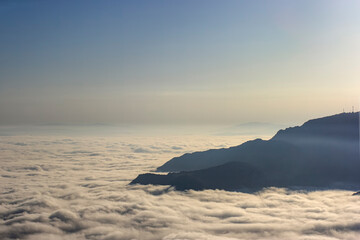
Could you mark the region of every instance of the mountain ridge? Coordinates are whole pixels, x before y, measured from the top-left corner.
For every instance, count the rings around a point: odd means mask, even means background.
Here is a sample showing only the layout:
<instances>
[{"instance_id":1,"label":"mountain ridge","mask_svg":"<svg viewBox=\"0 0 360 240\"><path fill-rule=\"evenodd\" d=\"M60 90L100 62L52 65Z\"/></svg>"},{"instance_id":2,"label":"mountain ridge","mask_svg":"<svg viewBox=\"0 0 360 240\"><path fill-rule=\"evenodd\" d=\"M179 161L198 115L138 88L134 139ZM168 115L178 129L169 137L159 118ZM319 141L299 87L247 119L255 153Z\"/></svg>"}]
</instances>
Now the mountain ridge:
<instances>
[{"instance_id":1,"label":"mountain ridge","mask_svg":"<svg viewBox=\"0 0 360 240\"><path fill-rule=\"evenodd\" d=\"M152 175L140 175L131 183L149 184L153 183L174 186L182 190L187 189L179 179L189 182L186 186L190 189L209 189L219 188L227 190L252 186L260 187L275 186L281 187L298 186L309 186L324 187L344 183L349 184L360 185L360 177L358 173L360 169L359 148L359 113L343 113L321 118L309 120L299 127L293 127L278 131L270 140L255 139L234 147L219 149L215 149L183 155L172 159L161 166L156 170L161 171L173 172L159 178ZM246 175L245 171L258 172L259 179L255 180ZM233 162L241 164L232 166L238 170L238 174L227 164ZM240 174L245 177L240 182L236 180ZM154 178L161 179L160 182L151 182ZM213 179L217 179L221 185L217 184Z\"/></svg>"}]
</instances>

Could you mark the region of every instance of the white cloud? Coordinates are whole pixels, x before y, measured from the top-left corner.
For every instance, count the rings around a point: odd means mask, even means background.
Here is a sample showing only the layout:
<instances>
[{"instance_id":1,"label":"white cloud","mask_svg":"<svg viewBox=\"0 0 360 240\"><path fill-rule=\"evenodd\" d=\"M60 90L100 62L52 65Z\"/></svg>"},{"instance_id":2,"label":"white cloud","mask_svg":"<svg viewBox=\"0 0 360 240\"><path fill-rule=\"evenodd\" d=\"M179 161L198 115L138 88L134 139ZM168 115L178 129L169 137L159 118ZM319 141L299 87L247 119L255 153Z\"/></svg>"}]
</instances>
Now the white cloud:
<instances>
[{"instance_id":1,"label":"white cloud","mask_svg":"<svg viewBox=\"0 0 360 240\"><path fill-rule=\"evenodd\" d=\"M120 137L116 138L84 137L69 139L58 137L5 137L0 138L0 239L7 239L90 239L113 239L166 240L195 239L199 240L262 239L326 240L343 239L354 240L360 238L360 198L347 191L323 191L299 192L273 188L255 194L251 194L214 190L178 192L166 186L154 186L126 185L138 174L152 170L171 158L185 152L212 148L221 144L228 146L239 144L237 137L162 137L156 138ZM149 149L151 153L134 153L134 149Z\"/></svg>"}]
</instances>

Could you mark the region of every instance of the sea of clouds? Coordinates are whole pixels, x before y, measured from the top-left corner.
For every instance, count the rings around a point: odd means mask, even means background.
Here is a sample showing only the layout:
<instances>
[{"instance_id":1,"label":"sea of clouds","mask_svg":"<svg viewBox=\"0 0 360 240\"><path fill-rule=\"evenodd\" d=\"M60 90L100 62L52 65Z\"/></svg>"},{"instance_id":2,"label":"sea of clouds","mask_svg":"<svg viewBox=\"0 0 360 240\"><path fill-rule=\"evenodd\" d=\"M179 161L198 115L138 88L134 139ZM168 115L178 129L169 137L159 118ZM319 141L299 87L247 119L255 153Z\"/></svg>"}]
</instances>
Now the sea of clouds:
<instances>
[{"instance_id":1,"label":"sea of clouds","mask_svg":"<svg viewBox=\"0 0 360 240\"><path fill-rule=\"evenodd\" d=\"M36 240L67 239L142 240L229 239L297 239L309 240L360 239L360 196L353 196L351 191L292 191L284 189L272 188L253 194L215 190L179 192L167 186L153 186L127 185L138 174L153 170L168 160L183 153L237 145L246 139L235 136L157 136L131 136L109 137L88 136L78 137L46 136L0 136L0 239L29 239Z\"/></svg>"}]
</instances>

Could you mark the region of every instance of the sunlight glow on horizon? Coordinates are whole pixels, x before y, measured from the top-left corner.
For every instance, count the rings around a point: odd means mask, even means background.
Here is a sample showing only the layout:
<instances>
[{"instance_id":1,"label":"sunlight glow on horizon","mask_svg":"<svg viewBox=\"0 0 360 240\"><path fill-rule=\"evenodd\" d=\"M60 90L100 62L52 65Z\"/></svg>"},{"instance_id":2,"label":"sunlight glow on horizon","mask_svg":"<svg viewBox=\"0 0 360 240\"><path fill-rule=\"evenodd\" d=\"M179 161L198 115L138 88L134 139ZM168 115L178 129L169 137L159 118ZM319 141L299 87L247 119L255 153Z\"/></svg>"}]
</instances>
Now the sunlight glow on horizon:
<instances>
[{"instance_id":1,"label":"sunlight glow on horizon","mask_svg":"<svg viewBox=\"0 0 360 240\"><path fill-rule=\"evenodd\" d=\"M297 122L320 116L340 113L344 109L350 112L353 105L359 111L360 70L357 65L360 61L360 21L358 1L251 1L210 1L116 1L98 2L94 1L60 2L33 1L21 2L0 2L0 32L2 36L0 40L1 61L0 70L0 125L58 123L71 124L112 123L127 124L232 124L255 121L280 123Z\"/></svg>"}]
</instances>

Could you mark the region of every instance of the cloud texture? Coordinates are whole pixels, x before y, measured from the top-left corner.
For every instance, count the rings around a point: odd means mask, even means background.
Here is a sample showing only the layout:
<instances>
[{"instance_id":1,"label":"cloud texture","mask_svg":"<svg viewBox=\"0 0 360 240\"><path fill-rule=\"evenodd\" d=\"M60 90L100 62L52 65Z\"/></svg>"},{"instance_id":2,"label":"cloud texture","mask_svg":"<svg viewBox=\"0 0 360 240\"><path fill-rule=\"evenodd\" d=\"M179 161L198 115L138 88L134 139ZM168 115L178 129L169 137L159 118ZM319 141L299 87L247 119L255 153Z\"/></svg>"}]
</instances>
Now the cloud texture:
<instances>
[{"instance_id":1,"label":"cloud texture","mask_svg":"<svg viewBox=\"0 0 360 240\"><path fill-rule=\"evenodd\" d=\"M239 138L233 137L120 137L116 138L86 137L63 138L59 137L33 137L8 136L0 138L0 239L83 239L124 240L136 239L143 240L162 240L198 239L202 240L237 239L265 239L326 240L345 239L354 240L360 238L360 196L351 196L352 192L346 191L324 191L302 192L273 188L264 190L255 194L238 193L215 190L178 192L166 186L127 186L129 182L139 174L153 169L173 157L188 152L239 144Z\"/></svg>"}]
</instances>

